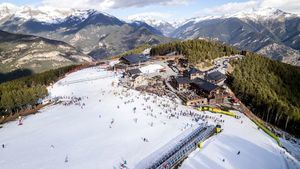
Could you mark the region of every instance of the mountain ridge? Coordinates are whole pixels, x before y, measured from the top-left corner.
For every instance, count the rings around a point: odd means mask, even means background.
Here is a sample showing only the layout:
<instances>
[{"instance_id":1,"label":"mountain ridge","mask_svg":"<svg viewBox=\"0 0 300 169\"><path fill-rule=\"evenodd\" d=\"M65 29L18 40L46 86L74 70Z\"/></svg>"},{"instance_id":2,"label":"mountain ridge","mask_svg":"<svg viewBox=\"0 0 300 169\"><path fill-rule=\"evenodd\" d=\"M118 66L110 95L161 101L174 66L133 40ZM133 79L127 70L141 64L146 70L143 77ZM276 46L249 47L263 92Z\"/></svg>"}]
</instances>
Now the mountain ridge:
<instances>
[{"instance_id":1,"label":"mountain ridge","mask_svg":"<svg viewBox=\"0 0 300 169\"><path fill-rule=\"evenodd\" d=\"M296 65L300 65L300 19L299 15L287 13L279 10L271 9L266 10L268 11L255 13L251 15L247 15L247 13L231 15L224 17L195 18L186 22L172 33L171 37L182 39L197 39L199 38L212 39L227 43L236 47L242 50L248 50L269 56L273 59ZM273 50L265 50L269 45L269 47L274 44ZM286 60L284 57L290 58ZM255 16L261 16L259 17L253 17Z\"/></svg>"},{"instance_id":2,"label":"mountain ridge","mask_svg":"<svg viewBox=\"0 0 300 169\"><path fill-rule=\"evenodd\" d=\"M51 69L69 65L77 64L85 62L91 62L92 58L80 52L72 46L64 42L58 41L30 35L14 34L0 30L0 72L4 73L13 71L19 69L29 69L35 72L40 72Z\"/></svg>"},{"instance_id":3,"label":"mountain ridge","mask_svg":"<svg viewBox=\"0 0 300 169\"><path fill-rule=\"evenodd\" d=\"M171 41L171 38L164 37L160 31L145 23L128 23L113 16L93 9L83 10L76 10L70 9L69 12L59 19L56 17L55 22L50 21L44 22L44 20L39 20L39 14L44 13L40 10L36 10L34 15L30 17L17 17L13 14L0 19L0 29L15 33L28 34L66 42L75 47L84 53L89 55L96 59L104 58L110 56L117 55L131 49L144 44L148 44L152 45ZM25 14L29 15L30 11Z\"/></svg>"}]
</instances>

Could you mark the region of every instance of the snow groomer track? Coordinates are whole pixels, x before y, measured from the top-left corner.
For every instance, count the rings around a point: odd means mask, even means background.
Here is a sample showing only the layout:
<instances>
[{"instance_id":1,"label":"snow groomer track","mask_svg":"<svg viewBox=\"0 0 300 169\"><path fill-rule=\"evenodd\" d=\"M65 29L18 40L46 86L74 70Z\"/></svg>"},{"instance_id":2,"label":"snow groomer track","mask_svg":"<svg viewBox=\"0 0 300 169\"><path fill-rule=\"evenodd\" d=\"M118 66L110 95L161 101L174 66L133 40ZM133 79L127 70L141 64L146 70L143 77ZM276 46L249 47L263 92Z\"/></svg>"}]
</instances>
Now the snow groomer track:
<instances>
[{"instance_id":1,"label":"snow groomer track","mask_svg":"<svg viewBox=\"0 0 300 169\"><path fill-rule=\"evenodd\" d=\"M188 131L179 136L173 140L171 141L163 147L156 151L146 158L139 163L135 168L136 169L170 169L173 167L186 157L193 151L195 150L199 142L203 141L212 135L216 130L216 126L207 126L203 124L201 124L196 128L192 128Z\"/></svg>"}]
</instances>

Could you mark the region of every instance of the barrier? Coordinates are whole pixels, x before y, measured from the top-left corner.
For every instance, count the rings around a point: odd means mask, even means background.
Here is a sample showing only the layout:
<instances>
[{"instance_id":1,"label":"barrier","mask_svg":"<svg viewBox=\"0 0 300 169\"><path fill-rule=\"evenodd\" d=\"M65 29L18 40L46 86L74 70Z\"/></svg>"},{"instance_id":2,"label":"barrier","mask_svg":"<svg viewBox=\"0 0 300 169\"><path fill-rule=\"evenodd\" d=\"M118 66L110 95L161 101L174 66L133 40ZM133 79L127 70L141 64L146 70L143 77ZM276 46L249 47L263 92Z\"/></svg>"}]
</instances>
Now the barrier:
<instances>
[{"instance_id":1,"label":"barrier","mask_svg":"<svg viewBox=\"0 0 300 169\"><path fill-rule=\"evenodd\" d=\"M222 110L220 109L209 107L200 107L196 109L199 111L209 111L213 113L223 114L226 115L231 116L235 118L238 118L238 116L234 113L227 111Z\"/></svg>"},{"instance_id":2,"label":"barrier","mask_svg":"<svg viewBox=\"0 0 300 169\"><path fill-rule=\"evenodd\" d=\"M173 167L180 162L185 158L193 151L196 149L199 142L203 141L212 135L216 131L216 127L214 126L208 126L200 125L200 126L187 135L185 137L175 144L173 144L174 142L172 141L166 145L171 144L172 146L164 152L155 152L138 164L135 168L136 169L169 169ZM151 157L155 156L156 158L155 159L151 158Z\"/></svg>"}]
</instances>

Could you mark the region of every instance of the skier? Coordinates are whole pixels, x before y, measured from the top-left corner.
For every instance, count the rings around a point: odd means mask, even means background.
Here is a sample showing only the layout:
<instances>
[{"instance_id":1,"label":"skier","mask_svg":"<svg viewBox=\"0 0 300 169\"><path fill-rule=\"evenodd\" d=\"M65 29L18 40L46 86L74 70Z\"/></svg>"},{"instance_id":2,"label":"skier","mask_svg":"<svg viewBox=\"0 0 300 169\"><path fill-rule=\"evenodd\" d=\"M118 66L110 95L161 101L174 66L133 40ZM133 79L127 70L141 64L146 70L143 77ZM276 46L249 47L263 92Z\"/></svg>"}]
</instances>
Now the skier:
<instances>
[{"instance_id":1,"label":"skier","mask_svg":"<svg viewBox=\"0 0 300 169\"><path fill-rule=\"evenodd\" d=\"M2 146L3 150L5 147L5 145L3 143Z\"/></svg>"},{"instance_id":2,"label":"skier","mask_svg":"<svg viewBox=\"0 0 300 169\"><path fill-rule=\"evenodd\" d=\"M68 161L68 156L66 156L65 159L65 163L69 162Z\"/></svg>"},{"instance_id":3,"label":"skier","mask_svg":"<svg viewBox=\"0 0 300 169\"><path fill-rule=\"evenodd\" d=\"M22 121L22 117L20 115L19 118L19 124L17 125L23 125Z\"/></svg>"},{"instance_id":4,"label":"skier","mask_svg":"<svg viewBox=\"0 0 300 169\"><path fill-rule=\"evenodd\" d=\"M240 153L240 151L238 151L237 155L241 154Z\"/></svg>"},{"instance_id":5,"label":"skier","mask_svg":"<svg viewBox=\"0 0 300 169\"><path fill-rule=\"evenodd\" d=\"M114 119L112 119L111 124L115 123L114 122Z\"/></svg>"}]
</instances>

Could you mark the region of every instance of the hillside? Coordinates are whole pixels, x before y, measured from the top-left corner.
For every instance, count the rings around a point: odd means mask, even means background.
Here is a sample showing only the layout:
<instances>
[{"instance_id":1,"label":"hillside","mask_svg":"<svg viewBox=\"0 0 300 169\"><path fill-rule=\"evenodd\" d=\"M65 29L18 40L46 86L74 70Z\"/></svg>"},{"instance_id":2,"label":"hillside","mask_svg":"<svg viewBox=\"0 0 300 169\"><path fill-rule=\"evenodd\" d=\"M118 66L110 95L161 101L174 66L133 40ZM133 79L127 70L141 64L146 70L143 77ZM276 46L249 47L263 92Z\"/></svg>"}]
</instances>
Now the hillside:
<instances>
[{"instance_id":1,"label":"hillside","mask_svg":"<svg viewBox=\"0 0 300 169\"><path fill-rule=\"evenodd\" d=\"M257 10L241 12L232 15L218 16L214 16L194 18L187 21L173 32L171 36L175 38L186 39L194 39L203 38L216 40L230 44L239 49L252 51L253 52L257 52L263 55L270 57L275 60L279 60L294 65L300 65L299 61L300 55L299 36L300 32L299 27L300 21L300 17L295 14L287 13L283 11L270 8Z\"/></svg>"},{"instance_id":2,"label":"hillside","mask_svg":"<svg viewBox=\"0 0 300 169\"><path fill-rule=\"evenodd\" d=\"M80 52L72 46L66 43L60 41L52 40L35 36L28 35L14 34L3 31L0 30L0 73L5 73L20 69L25 69L30 70L34 72L40 72L52 69L69 65L92 61L92 58Z\"/></svg>"},{"instance_id":3,"label":"hillside","mask_svg":"<svg viewBox=\"0 0 300 169\"><path fill-rule=\"evenodd\" d=\"M19 78L18 79L3 83L0 83L0 116L14 115L20 111L27 110L25 109L31 108L37 105L39 99L46 97L48 93L46 86L47 86L56 81L67 73L72 70L77 66L72 65L68 66L39 73L27 77Z\"/></svg>"},{"instance_id":4,"label":"hillside","mask_svg":"<svg viewBox=\"0 0 300 169\"><path fill-rule=\"evenodd\" d=\"M23 117L22 126L15 121L3 125L0 131L0 142L6 146L0 149L1 165L2 169L13 169L17 168L28 169L36 168L53 169L65 169L69 168L76 169L102 168L106 169L119 168L125 163L126 168L136 168L139 162L177 138L190 132L201 123L216 124L221 122L223 131L219 134L212 137L204 143L203 149L195 149L179 169L224 168L263 169L267 168L278 169L287 167L291 169L296 169L300 162L293 161L288 152L278 146L276 142L262 131L257 130L257 126L241 113L236 112L242 119L237 119L227 116L220 117L219 115L208 112L201 112L180 104L179 100L166 97L161 97L151 94L143 93L116 85L122 75L94 67L82 70L70 74L48 88L49 98L60 101L59 103L47 106L34 115ZM185 115L179 112L193 112L201 117L197 123L194 116ZM240 156L235 154L240 151ZM226 161L222 161L224 157Z\"/></svg>"},{"instance_id":5,"label":"hillside","mask_svg":"<svg viewBox=\"0 0 300 169\"><path fill-rule=\"evenodd\" d=\"M300 68L272 60L253 54L249 54L242 60L235 64L235 68L232 74L229 75L228 83L234 92L244 103L250 107L253 112L264 120L290 132L298 137L300 132Z\"/></svg>"},{"instance_id":6,"label":"hillside","mask_svg":"<svg viewBox=\"0 0 300 169\"><path fill-rule=\"evenodd\" d=\"M211 61L216 58L224 56L227 56L239 53L239 51L229 46L221 44L222 43L212 41L202 40L189 40L185 41L178 41L165 44L159 45L156 46L151 49L150 53L152 56L159 55L165 55L169 53L175 52L178 54L183 54L189 61L189 62L194 64L199 63L205 61Z\"/></svg>"}]
</instances>

